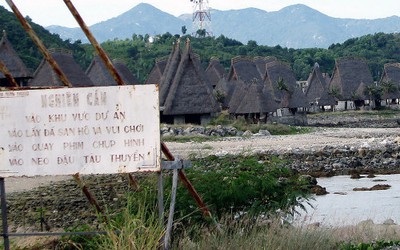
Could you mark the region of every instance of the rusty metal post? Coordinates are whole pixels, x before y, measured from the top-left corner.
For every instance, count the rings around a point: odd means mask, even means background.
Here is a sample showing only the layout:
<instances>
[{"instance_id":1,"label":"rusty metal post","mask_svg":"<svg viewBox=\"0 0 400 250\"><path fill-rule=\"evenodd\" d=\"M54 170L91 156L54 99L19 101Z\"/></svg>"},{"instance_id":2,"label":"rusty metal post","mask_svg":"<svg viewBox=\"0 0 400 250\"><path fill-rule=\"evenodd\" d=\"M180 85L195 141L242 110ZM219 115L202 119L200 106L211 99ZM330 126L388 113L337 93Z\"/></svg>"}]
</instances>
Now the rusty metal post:
<instances>
[{"instance_id":1,"label":"rusty metal post","mask_svg":"<svg viewBox=\"0 0 400 250\"><path fill-rule=\"evenodd\" d=\"M47 61L51 66L55 72L60 78L60 79L65 86L72 87L72 85L65 75L62 71L57 63L48 51L42 42L38 37L34 31L31 26L25 19L20 12L12 0L6 0L7 3L13 11L15 15L22 25L33 41L38 47L39 49L42 53Z\"/></svg>"},{"instance_id":2,"label":"rusty metal post","mask_svg":"<svg viewBox=\"0 0 400 250\"><path fill-rule=\"evenodd\" d=\"M118 85L125 85L124 81L123 80L115 68L110 59L102 48L91 33L88 27L85 23L82 18L79 14L77 10L74 6L70 0L64 0L64 2L67 6L72 14L91 43L95 48L98 54L105 64L107 68L111 74Z\"/></svg>"},{"instance_id":3,"label":"rusty metal post","mask_svg":"<svg viewBox=\"0 0 400 250\"><path fill-rule=\"evenodd\" d=\"M80 178L80 177L79 173L77 173L73 175L73 177L82 190L83 194L84 193L88 200L91 205L95 207L97 212L102 215L104 222L108 222L108 220L101 208L94 196L92 195L86 186L82 181Z\"/></svg>"},{"instance_id":4,"label":"rusty metal post","mask_svg":"<svg viewBox=\"0 0 400 250\"><path fill-rule=\"evenodd\" d=\"M19 86L18 84L13 77L3 62L0 59L0 70L5 76L8 81L12 86L13 87L14 87L18 88Z\"/></svg>"},{"instance_id":5,"label":"rusty metal post","mask_svg":"<svg viewBox=\"0 0 400 250\"><path fill-rule=\"evenodd\" d=\"M133 191L138 191L140 190L140 186L136 178L133 174L129 173L127 175L129 182L130 186L135 190Z\"/></svg>"}]
</instances>

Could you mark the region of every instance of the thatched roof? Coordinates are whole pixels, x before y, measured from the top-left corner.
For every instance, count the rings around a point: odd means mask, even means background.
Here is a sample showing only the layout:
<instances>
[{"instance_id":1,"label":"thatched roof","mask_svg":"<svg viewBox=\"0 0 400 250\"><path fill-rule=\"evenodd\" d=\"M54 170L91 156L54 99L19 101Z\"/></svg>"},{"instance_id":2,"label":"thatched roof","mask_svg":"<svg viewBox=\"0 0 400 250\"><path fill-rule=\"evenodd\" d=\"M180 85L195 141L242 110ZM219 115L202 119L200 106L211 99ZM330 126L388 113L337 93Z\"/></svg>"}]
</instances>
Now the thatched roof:
<instances>
[{"instance_id":1,"label":"thatched roof","mask_svg":"<svg viewBox=\"0 0 400 250\"><path fill-rule=\"evenodd\" d=\"M327 92L327 84L326 80L320 70L319 64L315 63L313 70L309 77L307 81L307 87L305 91L305 94L307 99L310 103L314 103L320 99L324 92Z\"/></svg>"},{"instance_id":2,"label":"thatched roof","mask_svg":"<svg viewBox=\"0 0 400 250\"><path fill-rule=\"evenodd\" d=\"M251 57L243 56L237 56L232 59L230 69L227 77L228 81L235 80L241 80L245 82L250 82L255 79L260 81L262 80L262 76L258 70L257 66L254 61Z\"/></svg>"},{"instance_id":3,"label":"thatched roof","mask_svg":"<svg viewBox=\"0 0 400 250\"><path fill-rule=\"evenodd\" d=\"M265 57L256 56L253 60L256 65L257 68L259 72L262 77L265 75L266 71L266 64L273 61L276 61L277 59L276 57L270 56Z\"/></svg>"},{"instance_id":4,"label":"thatched roof","mask_svg":"<svg viewBox=\"0 0 400 250\"><path fill-rule=\"evenodd\" d=\"M231 99L232 95L236 85L236 81L227 81L225 77L223 77L217 84L214 89L214 92L215 96L219 95L223 95L224 99L223 103L222 104L223 109L225 109L229 107L229 103Z\"/></svg>"},{"instance_id":5,"label":"thatched roof","mask_svg":"<svg viewBox=\"0 0 400 250\"><path fill-rule=\"evenodd\" d=\"M179 38L176 44L175 43L172 50L169 56L163 73L159 83L160 85L160 106L164 106L165 101L169 92L170 86L171 86L179 66L179 64L181 60L180 39Z\"/></svg>"},{"instance_id":6,"label":"thatched roof","mask_svg":"<svg viewBox=\"0 0 400 250\"><path fill-rule=\"evenodd\" d=\"M235 113L237 109L240 105L242 100L246 93L250 85L250 83L245 83L245 82L241 80L238 80L234 82L234 89L231 98L230 97L228 108L229 106L228 112L231 114L235 114Z\"/></svg>"},{"instance_id":7,"label":"thatched roof","mask_svg":"<svg viewBox=\"0 0 400 250\"><path fill-rule=\"evenodd\" d=\"M164 58L157 59L154 66L153 67L145 82L145 84L159 84L161 80L161 78L164 72L165 68L167 64L168 57L162 57Z\"/></svg>"},{"instance_id":8,"label":"thatched roof","mask_svg":"<svg viewBox=\"0 0 400 250\"><path fill-rule=\"evenodd\" d=\"M350 57L344 57L336 60L335 66L328 89L335 94L338 99L342 101L353 100L365 100L369 98L365 94L365 88L374 84L374 82L371 73L365 60L360 58Z\"/></svg>"},{"instance_id":9,"label":"thatched roof","mask_svg":"<svg viewBox=\"0 0 400 250\"><path fill-rule=\"evenodd\" d=\"M318 101L318 106L332 106L336 105L337 98L336 98L333 96L327 91L324 91L322 95Z\"/></svg>"},{"instance_id":10,"label":"thatched roof","mask_svg":"<svg viewBox=\"0 0 400 250\"><path fill-rule=\"evenodd\" d=\"M208 66L205 71L206 75L210 82L213 88L214 87L215 87L219 81L223 78L226 73L224 68L220 62L218 58L211 58L210 62Z\"/></svg>"},{"instance_id":11,"label":"thatched roof","mask_svg":"<svg viewBox=\"0 0 400 250\"><path fill-rule=\"evenodd\" d=\"M3 32L3 35L1 40L0 41L0 59L6 67L11 75L12 75L14 79L18 80L18 78L20 78L27 79L32 77L32 75L14 49L7 37L6 32ZM5 79L5 75L0 71L0 79Z\"/></svg>"},{"instance_id":12,"label":"thatched roof","mask_svg":"<svg viewBox=\"0 0 400 250\"><path fill-rule=\"evenodd\" d=\"M218 103L213 95L212 88L205 75L205 71L201 69L199 58L192 51L189 38L186 43L186 47L179 64L168 92L164 105L163 115L168 115L204 114L212 114L220 111Z\"/></svg>"},{"instance_id":13,"label":"thatched roof","mask_svg":"<svg viewBox=\"0 0 400 250\"><path fill-rule=\"evenodd\" d=\"M91 63L86 71L86 73L91 80L95 86L113 86L118 85L107 68L103 61L100 57L96 55L93 59ZM120 75L125 84L131 85L139 83L135 76L131 73L124 63L118 60L113 60L113 64L117 71Z\"/></svg>"},{"instance_id":14,"label":"thatched roof","mask_svg":"<svg viewBox=\"0 0 400 250\"><path fill-rule=\"evenodd\" d=\"M296 83L296 79L294 73L290 68L289 64L279 61L273 61L266 64L266 73L264 79L266 91L269 91L274 98L275 101L279 103L279 107L284 108L291 108L308 107L309 105L306 99L304 94L301 90Z\"/></svg>"},{"instance_id":15,"label":"thatched roof","mask_svg":"<svg viewBox=\"0 0 400 250\"><path fill-rule=\"evenodd\" d=\"M384 65L384 68L383 73L379 82L379 84L383 90L383 98L386 99L395 99L400 97L400 63L388 63Z\"/></svg>"},{"instance_id":16,"label":"thatched roof","mask_svg":"<svg viewBox=\"0 0 400 250\"><path fill-rule=\"evenodd\" d=\"M253 81L250 85L245 92L245 94L242 98L241 102L234 112L236 114L241 115L239 114L262 113L275 112L278 108L277 104L274 100L270 92L266 91L263 82Z\"/></svg>"},{"instance_id":17,"label":"thatched roof","mask_svg":"<svg viewBox=\"0 0 400 250\"><path fill-rule=\"evenodd\" d=\"M74 60L71 52L63 49L54 49L49 51L54 59L57 63L67 78L71 83L73 87L94 86L93 82L89 78L82 69ZM44 58L35 72L32 80L28 82L28 86L64 86L59 77L54 71L48 62Z\"/></svg>"}]
</instances>

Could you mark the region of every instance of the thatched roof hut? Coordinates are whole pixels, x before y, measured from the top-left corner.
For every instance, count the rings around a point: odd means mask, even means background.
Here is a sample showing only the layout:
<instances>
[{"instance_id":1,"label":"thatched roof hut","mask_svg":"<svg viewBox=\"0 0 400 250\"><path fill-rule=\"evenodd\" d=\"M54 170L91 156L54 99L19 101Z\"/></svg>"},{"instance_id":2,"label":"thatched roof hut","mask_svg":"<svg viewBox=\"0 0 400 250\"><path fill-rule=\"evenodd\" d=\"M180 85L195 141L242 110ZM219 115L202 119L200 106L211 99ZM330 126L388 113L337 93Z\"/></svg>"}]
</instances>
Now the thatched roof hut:
<instances>
[{"instance_id":1,"label":"thatched roof hut","mask_svg":"<svg viewBox=\"0 0 400 250\"><path fill-rule=\"evenodd\" d=\"M305 91L305 94L307 99L309 103L317 103L318 101L322 96L324 92L328 92L327 89L327 83L321 71L318 63L315 63L312 72L307 80L307 87Z\"/></svg>"},{"instance_id":2,"label":"thatched roof hut","mask_svg":"<svg viewBox=\"0 0 400 250\"><path fill-rule=\"evenodd\" d=\"M86 73L91 80L95 86L113 86L118 85L113 77L100 57L96 55L93 59L91 63L86 71ZM115 68L121 77L125 84L131 85L135 84L139 84L137 79L129 70L124 63L118 60L113 60L113 64Z\"/></svg>"},{"instance_id":3,"label":"thatched roof hut","mask_svg":"<svg viewBox=\"0 0 400 250\"><path fill-rule=\"evenodd\" d=\"M159 83L160 85L160 102L159 100L160 106L164 106L165 101L169 92L170 86L171 86L179 66L179 64L181 60L180 39L179 38L176 44L175 43L172 50L169 56L163 73Z\"/></svg>"},{"instance_id":4,"label":"thatched roof hut","mask_svg":"<svg viewBox=\"0 0 400 250\"><path fill-rule=\"evenodd\" d=\"M232 93L231 97L229 101L228 108L229 106L228 112L231 114L235 114L235 113L247 91L250 85L250 83L245 83L245 82L241 80L236 80L238 81L231 81L232 83L234 82L234 89Z\"/></svg>"},{"instance_id":5,"label":"thatched roof hut","mask_svg":"<svg viewBox=\"0 0 400 250\"><path fill-rule=\"evenodd\" d=\"M301 90L296 83L296 79L294 73L290 68L289 64L279 61L273 61L266 64L266 73L264 79L266 90L270 92L276 102L278 102L280 108L296 108L307 107L309 106L307 102L304 94Z\"/></svg>"},{"instance_id":6,"label":"thatched roof hut","mask_svg":"<svg viewBox=\"0 0 400 250\"><path fill-rule=\"evenodd\" d=\"M202 70L198 56L193 53L190 44L189 38L186 43L186 47L183 53L175 74L171 83L164 105L163 115L191 115L214 114L220 111L219 106L213 94L211 86L205 74L204 70Z\"/></svg>"},{"instance_id":7,"label":"thatched roof hut","mask_svg":"<svg viewBox=\"0 0 400 250\"><path fill-rule=\"evenodd\" d=\"M383 73L379 82L379 84L381 87L383 91L383 99L395 99L400 98L400 63L388 63L384 65L384 68Z\"/></svg>"},{"instance_id":8,"label":"thatched roof hut","mask_svg":"<svg viewBox=\"0 0 400 250\"><path fill-rule=\"evenodd\" d=\"M6 67L15 80L22 86L26 84L26 83L32 76L31 72L27 68L17 53L8 39L6 32L3 32L2 40L1 38L0 43L0 59ZM0 86L8 86L10 85L7 80L4 74L0 70Z\"/></svg>"},{"instance_id":9,"label":"thatched roof hut","mask_svg":"<svg viewBox=\"0 0 400 250\"><path fill-rule=\"evenodd\" d=\"M259 71L256 64L252 58L251 57L243 56L238 56L231 59L231 64L229 72L227 78L228 81L237 80L241 80L245 82L250 82L254 80L255 79L260 81L262 80L262 76Z\"/></svg>"},{"instance_id":10,"label":"thatched roof hut","mask_svg":"<svg viewBox=\"0 0 400 250\"><path fill-rule=\"evenodd\" d=\"M223 109L227 109L229 107L229 103L230 101L236 85L237 85L236 82L238 81L227 81L225 77L223 77L217 84L214 89L214 94L216 97L218 99L216 100L221 102L222 106ZM222 98L224 100L219 100Z\"/></svg>"},{"instance_id":11,"label":"thatched roof hut","mask_svg":"<svg viewBox=\"0 0 400 250\"><path fill-rule=\"evenodd\" d=\"M233 112L237 115L261 113L265 113L274 112L278 109L278 105L274 100L270 92L266 91L265 86L262 82L254 81L248 87L238 106L235 111L231 110Z\"/></svg>"},{"instance_id":12,"label":"thatched roof hut","mask_svg":"<svg viewBox=\"0 0 400 250\"><path fill-rule=\"evenodd\" d=\"M374 82L371 73L365 60L360 58L352 57L344 57L336 60L335 66L328 89L338 100L343 101L347 101L366 100L370 98L366 94L365 88L369 86L373 86Z\"/></svg>"},{"instance_id":13,"label":"thatched roof hut","mask_svg":"<svg viewBox=\"0 0 400 250\"><path fill-rule=\"evenodd\" d=\"M205 71L205 73L207 77L213 88L215 88L218 82L224 77L226 73L224 68L220 62L218 58L213 57L210 61L208 66Z\"/></svg>"},{"instance_id":14,"label":"thatched roof hut","mask_svg":"<svg viewBox=\"0 0 400 250\"><path fill-rule=\"evenodd\" d=\"M163 74L167 64L168 57L164 57L162 58L156 59L155 64L152 69L147 78L145 82L145 84L159 84L161 80Z\"/></svg>"},{"instance_id":15,"label":"thatched roof hut","mask_svg":"<svg viewBox=\"0 0 400 250\"><path fill-rule=\"evenodd\" d=\"M53 49L49 51L52 55L52 56L68 79L71 83L73 87L94 86L93 82L89 78L82 69L75 61L72 56L72 52L67 50L61 49ZM35 72L32 80L28 82L28 86L42 87L45 86L64 86L59 77L54 71L48 62L44 58Z\"/></svg>"}]
</instances>

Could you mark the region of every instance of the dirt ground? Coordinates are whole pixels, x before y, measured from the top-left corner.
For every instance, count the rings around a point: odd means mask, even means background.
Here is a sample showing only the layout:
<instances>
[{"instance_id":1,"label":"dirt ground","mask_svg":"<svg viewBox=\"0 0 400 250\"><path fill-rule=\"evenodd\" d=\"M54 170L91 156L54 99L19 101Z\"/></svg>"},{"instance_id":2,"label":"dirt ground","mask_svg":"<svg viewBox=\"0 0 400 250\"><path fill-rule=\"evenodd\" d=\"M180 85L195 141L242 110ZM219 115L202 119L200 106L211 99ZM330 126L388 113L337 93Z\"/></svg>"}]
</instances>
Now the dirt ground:
<instances>
[{"instance_id":1,"label":"dirt ground","mask_svg":"<svg viewBox=\"0 0 400 250\"><path fill-rule=\"evenodd\" d=\"M172 142L166 143L171 152L177 157L185 158L192 154L199 156L204 156L212 154L230 154L264 152L283 152L296 150L301 151L322 150L325 146L334 147L343 147L345 146L359 148L363 147L376 148L382 147L386 143L400 140L400 128L314 128L313 132L305 134L278 136L272 136L252 137L244 139L240 138L229 138L218 141L179 143Z\"/></svg>"},{"instance_id":2,"label":"dirt ground","mask_svg":"<svg viewBox=\"0 0 400 250\"><path fill-rule=\"evenodd\" d=\"M264 152L282 152L296 150L302 151L306 150L323 150L325 146L334 147L341 147L345 146L352 147L364 147L375 148L383 146L386 143L396 141L400 142L400 128L314 128L312 133L294 135L278 136L268 136L244 138L235 137L222 139L217 141L179 143L173 142L167 142L166 144L174 156L184 159L193 154L197 156L232 154ZM24 191L40 186L44 186L54 182L60 181L73 178L70 176L43 176L41 177L8 177L5 179L6 193Z\"/></svg>"}]
</instances>

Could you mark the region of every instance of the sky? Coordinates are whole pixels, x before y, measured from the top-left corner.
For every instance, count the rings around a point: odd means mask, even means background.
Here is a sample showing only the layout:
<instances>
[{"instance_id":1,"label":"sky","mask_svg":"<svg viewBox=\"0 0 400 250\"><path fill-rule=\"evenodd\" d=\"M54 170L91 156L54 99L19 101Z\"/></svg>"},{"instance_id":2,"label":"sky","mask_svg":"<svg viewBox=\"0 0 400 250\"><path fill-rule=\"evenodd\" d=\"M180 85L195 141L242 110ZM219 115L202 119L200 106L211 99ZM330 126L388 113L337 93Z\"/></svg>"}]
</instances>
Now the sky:
<instances>
[{"instance_id":1,"label":"sky","mask_svg":"<svg viewBox=\"0 0 400 250\"><path fill-rule=\"evenodd\" d=\"M209 7L213 9L222 10L240 9L253 7L267 11L276 11L293 4L304 4L325 14L333 17L344 18L367 19L372 19L388 17L393 15L400 16L400 0L301 0L303 1L295 0L209 0ZM150 4L159 9L176 16L193 12L193 3L189 0L71 0L85 22L89 26L122 14L142 2ZM59 25L69 27L78 27L78 25L67 8L63 0L12 0L24 17L28 16L35 22L45 27L51 25ZM10 10L6 0L0 0L0 5L5 7Z\"/></svg>"}]
</instances>

